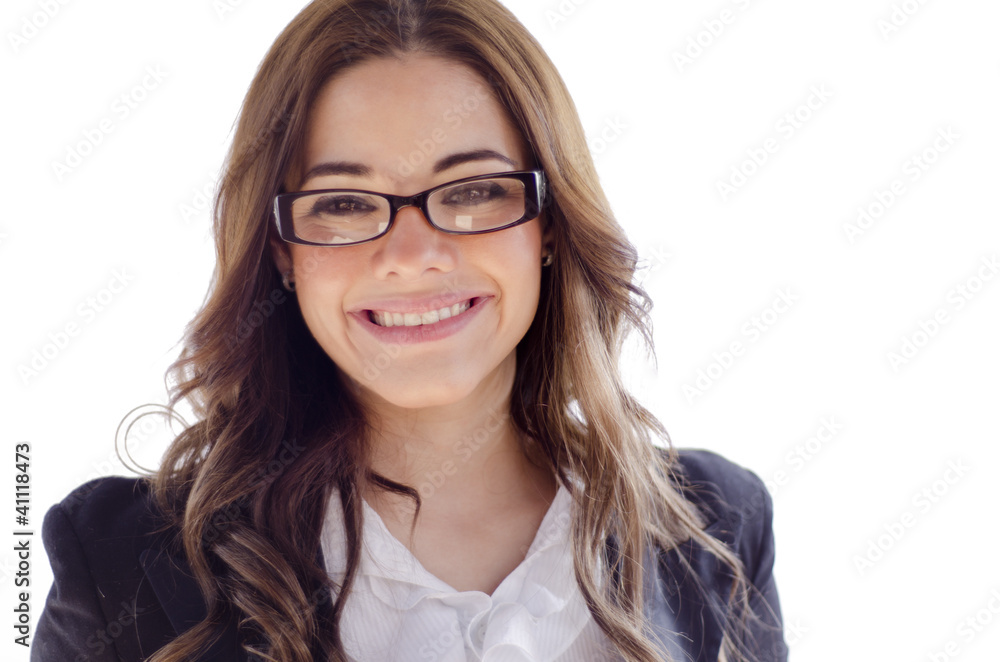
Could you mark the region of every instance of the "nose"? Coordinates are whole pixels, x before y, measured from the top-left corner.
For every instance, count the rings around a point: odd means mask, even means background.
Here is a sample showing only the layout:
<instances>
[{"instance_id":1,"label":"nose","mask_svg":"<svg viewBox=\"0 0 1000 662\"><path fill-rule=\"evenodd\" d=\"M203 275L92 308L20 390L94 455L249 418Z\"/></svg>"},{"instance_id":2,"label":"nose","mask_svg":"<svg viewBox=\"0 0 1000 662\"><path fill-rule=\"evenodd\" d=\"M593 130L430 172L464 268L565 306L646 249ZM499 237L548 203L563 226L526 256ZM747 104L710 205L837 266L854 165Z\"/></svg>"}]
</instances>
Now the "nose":
<instances>
[{"instance_id":1,"label":"nose","mask_svg":"<svg viewBox=\"0 0 1000 662\"><path fill-rule=\"evenodd\" d=\"M373 264L376 277L384 279L394 275L407 280L416 280L429 271L449 272L456 267L458 255L455 238L434 228L424 216L419 208L412 206L398 208L392 227L385 237L376 241L378 249L373 257Z\"/></svg>"}]
</instances>

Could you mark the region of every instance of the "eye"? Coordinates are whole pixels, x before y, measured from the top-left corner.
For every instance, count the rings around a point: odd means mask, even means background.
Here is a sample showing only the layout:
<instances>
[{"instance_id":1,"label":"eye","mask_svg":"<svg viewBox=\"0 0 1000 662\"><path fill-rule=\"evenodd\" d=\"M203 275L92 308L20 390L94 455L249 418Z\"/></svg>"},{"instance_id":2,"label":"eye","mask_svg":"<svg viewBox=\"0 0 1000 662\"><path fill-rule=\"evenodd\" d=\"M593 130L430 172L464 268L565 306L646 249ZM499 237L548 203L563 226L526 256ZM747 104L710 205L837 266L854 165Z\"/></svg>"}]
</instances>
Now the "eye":
<instances>
[{"instance_id":1,"label":"eye","mask_svg":"<svg viewBox=\"0 0 1000 662\"><path fill-rule=\"evenodd\" d=\"M444 191L442 198L442 203L448 205L472 207L504 199L509 194L509 190L493 179L479 182L472 182L455 186Z\"/></svg>"},{"instance_id":2,"label":"eye","mask_svg":"<svg viewBox=\"0 0 1000 662\"><path fill-rule=\"evenodd\" d=\"M335 216L340 217L363 216L371 213L377 210L377 206L364 196L337 194L323 194L310 199L312 203L309 207L309 214L316 216Z\"/></svg>"}]
</instances>

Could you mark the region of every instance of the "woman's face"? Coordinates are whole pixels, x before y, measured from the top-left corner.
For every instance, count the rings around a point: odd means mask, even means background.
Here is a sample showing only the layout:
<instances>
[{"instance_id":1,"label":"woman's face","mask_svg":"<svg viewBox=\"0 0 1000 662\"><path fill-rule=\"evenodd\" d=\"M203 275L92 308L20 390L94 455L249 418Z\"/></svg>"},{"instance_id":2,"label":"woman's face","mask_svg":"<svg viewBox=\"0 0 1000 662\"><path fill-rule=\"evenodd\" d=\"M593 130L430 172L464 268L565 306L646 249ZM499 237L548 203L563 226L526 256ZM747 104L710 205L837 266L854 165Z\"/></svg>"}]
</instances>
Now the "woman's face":
<instances>
[{"instance_id":1,"label":"woman's face","mask_svg":"<svg viewBox=\"0 0 1000 662\"><path fill-rule=\"evenodd\" d=\"M277 254L279 269L292 268L301 310L312 335L341 370L361 387L363 395L409 409L507 397L515 371L515 348L532 322L538 303L543 239L539 219L484 235L449 235L432 228L417 207L400 208L389 234L368 243L339 247L316 247L287 244L289 255ZM327 83L311 109L298 190L350 188L407 196L456 179L491 173L529 169L532 165L523 139L482 78L467 66L425 53L371 60L350 68ZM389 315L403 325L386 326Z\"/></svg>"}]
</instances>

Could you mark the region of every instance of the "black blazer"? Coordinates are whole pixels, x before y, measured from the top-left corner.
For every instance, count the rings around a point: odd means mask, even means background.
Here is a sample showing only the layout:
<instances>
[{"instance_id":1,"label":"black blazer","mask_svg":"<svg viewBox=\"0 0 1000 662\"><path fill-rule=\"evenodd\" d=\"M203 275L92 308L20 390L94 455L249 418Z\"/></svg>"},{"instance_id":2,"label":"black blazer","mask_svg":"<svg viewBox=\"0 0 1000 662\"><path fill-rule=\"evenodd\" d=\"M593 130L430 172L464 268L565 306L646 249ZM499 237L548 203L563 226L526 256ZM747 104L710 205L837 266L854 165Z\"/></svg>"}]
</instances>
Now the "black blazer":
<instances>
[{"instance_id":1,"label":"black blazer","mask_svg":"<svg viewBox=\"0 0 1000 662\"><path fill-rule=\"evenodd\" d=\"M205 617L205 606L185 560L168 552L172 531L162 531L162 522L154 511L146 484L142 480L113 477L96 479L76 489L46 514L42 536L55 579L32 642L31 662L139 662ZM755 651L760 662L786 661L777 591L772 574L774 555L771 500L759 477L709 451L680 451L682 482L694 488L690 497L708 518L707 532L728 545L742 561L755 590L752 605L765 624L751 624ZM648 579L645 610L655 636L676 661L716 662L722 636L717 610L730 591L725 568L693 542L667 553L659 552L654 564L651 553L645 560ZM199 658L199 662L243 662L249 659L239 645L236 620L220 627L221 638ZM676 554L689 558L696 577L682 571ZM708 591L707 598L695 588L698 582ZM614 539L607 540L608 549L615 547Z\"/></svg>"}]
</instances>

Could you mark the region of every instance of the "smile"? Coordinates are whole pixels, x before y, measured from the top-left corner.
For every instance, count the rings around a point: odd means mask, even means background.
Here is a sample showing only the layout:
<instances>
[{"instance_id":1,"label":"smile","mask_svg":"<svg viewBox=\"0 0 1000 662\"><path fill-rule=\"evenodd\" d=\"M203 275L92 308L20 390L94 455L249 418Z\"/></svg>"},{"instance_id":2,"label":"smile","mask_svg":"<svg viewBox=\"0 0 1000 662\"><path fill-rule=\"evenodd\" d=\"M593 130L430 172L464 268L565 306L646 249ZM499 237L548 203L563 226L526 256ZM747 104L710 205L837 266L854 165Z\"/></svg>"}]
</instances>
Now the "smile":
<instances>
[{"instance_id":1,"label":"smile","mask_svg":"<svg viewBox=\"0 0 1000 662\"><path fill-rule=\"evenodd\" d=\"M436 324L441 321L460 315L469 309L473 303L471 299L424 313L408 313L376 311L372 310L368 311L369 321L381 327L397 327L401 326L412 327Z\"/></svg>"}]
</instances>

